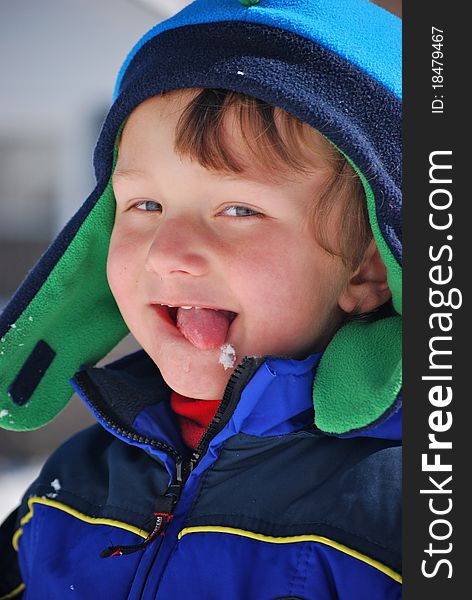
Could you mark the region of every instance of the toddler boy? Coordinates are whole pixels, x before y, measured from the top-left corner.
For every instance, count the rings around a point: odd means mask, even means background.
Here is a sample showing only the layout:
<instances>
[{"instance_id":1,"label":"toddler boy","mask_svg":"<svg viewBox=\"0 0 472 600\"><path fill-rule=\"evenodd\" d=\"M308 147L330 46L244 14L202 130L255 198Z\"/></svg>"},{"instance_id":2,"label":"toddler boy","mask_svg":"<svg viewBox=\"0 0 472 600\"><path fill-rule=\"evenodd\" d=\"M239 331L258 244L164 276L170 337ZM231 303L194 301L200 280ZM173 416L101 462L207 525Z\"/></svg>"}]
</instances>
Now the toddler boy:
<instances>
[{"instance_id":1,"label":"toddler boy","mask_svg":"<svg viewBox=\"0 0 472 600\"><path fill-rule=\"evenodd\" d=\"M9 410L29 429L57 412L47 393L70 371L71 383L101 423L71 438L50 458L3 529L19 556L9 551L1 570L5 591L28 598L61 598L72 589L81 597L146 598L400 598L400 355L399 128L398 73L386 71L382 55L398 45L398 19L361 0L348 2L353 12L347 20L344 1L331 0L198 1L148 34L127 58L96 152L97 189L23 285L7 310L9 338L32 322L31 331L22 333L30 345L8 384ZM101 370L92 366L127 329L143 349ZM383 48L366 39L364 56L355 41L361 25L382 31ZM80 328L75 347L51 331Z\"/></svg>"},{"instance_id":2,"label":"toddler boy","mask_svg":"<svg viewBox=\"0 0 472 600\"><path fill-rule=\"evenodd\" d=\"M365 202L354 170L338 175L335 162L345 161L320 134L305 132L304 141L295 131L290 150L287 139L279 142L293 161L302 150L311 156L298 157L300 173L275 154L265 169L257 153L276 152L250 125L242 132L237 124L238 97L232 94L234 108L229 105L226 118L217 115L218 100L225 107L223 90L206 90L198 95L179 92L149 99L135 109L124 126L112 181L117 208L108 257L108 281L122 316L139 343L157 365L168 385L175 391L191 398L208 400L222 397L233 367L246 356L274 355L301 359L323 350L346 316L354 311L370 312L390 298L385 269L374 242L366 247L367 216L363 210ZM327 245L339 253L341 238L352 233L345 260L327 251L317 242L314 227L323 209L328 212L323 229ZM202 167L207 150L214 160L227 156L242 163L240 174ZM180 146L194 157L182 157L174 151L175 131L185 99L195 104L184 109L186 114L200 110L198 118L180 123L180 137ZM214 133L221 138L205 146L204 138L211 135L211 123L201 123L205 118L221 125ZM222 347L230 346L233 364L220 366ZM352 268L354 249L362 244L364 252L360 265ZM247 122L250 106L239 100L243 124ZM320 207L330 181L337 186ZM245 136L253 142L253 157L244 143ZM259 110L269 114L269 107L262 105Z\"/></svg>"}]
</instances>

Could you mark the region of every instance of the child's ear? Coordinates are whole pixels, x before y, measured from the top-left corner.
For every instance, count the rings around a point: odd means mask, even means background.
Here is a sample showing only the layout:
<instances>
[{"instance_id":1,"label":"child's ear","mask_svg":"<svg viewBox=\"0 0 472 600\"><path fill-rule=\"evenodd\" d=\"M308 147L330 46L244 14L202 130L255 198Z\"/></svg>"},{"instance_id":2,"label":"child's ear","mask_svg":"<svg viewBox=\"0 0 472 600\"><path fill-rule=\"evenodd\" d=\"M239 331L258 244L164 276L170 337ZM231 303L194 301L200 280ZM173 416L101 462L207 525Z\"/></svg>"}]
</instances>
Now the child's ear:
<instances>
[{"instance_id":1,"label":"child's ear","mask_svg":"<svg viewBox=\"0 0 472 600\"><path fill-rule=\"evenodd\" d=\"M367 249L361 264L350 276L349 280L338 301L339 306L344 312L354 314L371 312L391 298L391 293L387 283L387 275L386 268L380 256L375 240L372 240Z\"/></svg>"}]
</instances>

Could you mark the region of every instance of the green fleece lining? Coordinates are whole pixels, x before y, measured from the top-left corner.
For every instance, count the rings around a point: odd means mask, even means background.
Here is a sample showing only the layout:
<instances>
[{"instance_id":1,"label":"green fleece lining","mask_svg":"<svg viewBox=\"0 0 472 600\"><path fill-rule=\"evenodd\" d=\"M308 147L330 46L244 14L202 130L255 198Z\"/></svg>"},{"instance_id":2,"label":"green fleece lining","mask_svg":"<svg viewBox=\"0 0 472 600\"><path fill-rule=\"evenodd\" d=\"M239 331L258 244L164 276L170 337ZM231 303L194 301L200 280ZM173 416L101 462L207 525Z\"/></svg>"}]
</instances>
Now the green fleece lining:
<instances>
[{"instance_id":1,"label":"green fleece lining","mask_svg":"<svg viewBox=\"0 0 472 600\"><path fill-rule=\"evenodd\" d=\"M331 341L318 366L313 393L315 412L315 424L323 431L335 434L345 433L366 427L376 421L390 409L394 403L402 385L401 340L402 321L400 316L394 316L371 323L352 322L340 329Z\"/></svg>"},{"instance_id":2,"label":"green fleece lining","mask_svg":"<svg viewBox=\"0 0 472 600\"><path fill-rule=\"evenodd\" d=\"M323 431L335 434L345 433L366 427L386 414L394 403L402 385L402 323L400 315L369 323L352 322L345 325L338 331L326 349L320 361L314 382L313 397L315 409L315 424ZM402 271L382 235L379 227L373 190L364 175L346 154L337 148L345 157L357 173L363 184L366 195L370 224L380 254L387 269L387 279L391 291L394 308L401 314L402 306Z\"/></svg>"},{"instance_id":3,"label":"green fleece lining","mask_svg":"<svg viewBox=\"0 0 472 600\"><path fill-rule=\"evenodd\" d=\"M14 430L32 430L42 426L54 418L65 407L73 392L69 380L83 364L94 364L110 351L128 332L109 289L106 274L106 263L110 237L114 221L115 200L110 182L94 207L83 223L65 252L25 311L2 339L0 361L0 392L2 401L0 407L0 426ZM23 406L18 406L8 396L8 389L39 340L44 340L57 354L28 402Z\"/></svg>"}]
</instances>

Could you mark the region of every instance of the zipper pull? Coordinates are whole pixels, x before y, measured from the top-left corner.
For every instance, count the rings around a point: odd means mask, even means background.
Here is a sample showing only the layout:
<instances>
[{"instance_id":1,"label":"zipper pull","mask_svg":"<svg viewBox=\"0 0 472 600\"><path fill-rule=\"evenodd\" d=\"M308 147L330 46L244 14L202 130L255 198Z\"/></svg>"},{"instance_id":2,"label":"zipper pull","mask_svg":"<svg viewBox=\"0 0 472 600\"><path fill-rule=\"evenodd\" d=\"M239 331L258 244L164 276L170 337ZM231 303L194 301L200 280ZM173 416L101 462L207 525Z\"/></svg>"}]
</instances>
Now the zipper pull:
<instances>
[{"instance_id":1,"label":"zipper pull","mask_svg":"<svg viewBox=\"0 0 472 600\"><path fill-rule=\"evenodd\" d=\"M138 544L132 545L111 546L107 548L100 553L100 557L103 558L126 555L134 553L143 550L157 538L164 535L168 525L173 516L172 514L155 512L153 513L156 518L154 527L152 531L144 541Z\"/></svg>"},{"instance_id":2,"label":"zipper pull","mask_svg":"<svg viewBox=\"0 0 472 600\"><path fill-rule=\"evenodd\" d=\"M162 503L162 496L159 503L160 507L168 505L167 511L153 513L154 521L154 526L151 532L144 541L133 545L125 545L111 546L107 548L100 553L100 558L105 558L115 556L119 556L131 554L143 550L154 541L160 537L165 535L165 532L173 516L173 510L180 496L183 482L182 475L182 461L176 462L176 473L165 495L166 502Z\"/></svg>"},{"instance_id":3,"label":"zipper pull","mask_svg":"<svg viewBox=\"0 0 472 600\"><path fill-rule=\"evenodd\" d=\"M190 474L198 463L201 457L201 453L197 452L197 450L195 450L192 455L189 461L188 468L188 474Z\"/></svg>"},{"instance_id":4,"label":"zipper pull","mask_svg":"<svg viewBox=\"0 0 472 600\"><path fill-rule=\"evenodd\" d=\"M165 495L169 498L169 496L173 498L173 504L172 509L179 500L183 485L182 466L182 461L178 461L176 464L176 472L174 477Z\"/></svg>"}]
</instances>

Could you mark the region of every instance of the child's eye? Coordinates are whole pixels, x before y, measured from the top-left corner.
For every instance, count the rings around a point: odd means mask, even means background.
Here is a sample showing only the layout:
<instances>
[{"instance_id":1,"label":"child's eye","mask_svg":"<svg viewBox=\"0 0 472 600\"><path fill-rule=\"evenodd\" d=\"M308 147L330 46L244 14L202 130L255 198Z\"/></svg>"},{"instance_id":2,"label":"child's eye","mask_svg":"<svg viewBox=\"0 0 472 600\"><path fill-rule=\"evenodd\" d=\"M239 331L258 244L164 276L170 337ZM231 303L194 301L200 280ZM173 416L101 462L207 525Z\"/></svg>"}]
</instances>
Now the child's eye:
<instances>
[{"instance_id":1,"label":"child's eye","mask_svg":"<svg viewBox=\"0 0 472 600\"><path fill-rule=\"evenodd\" d=\"M222 210L230 216L243 217L263 217L262 213L260 213L250 208L242 206L231 206Z\"/></svg>"},{"instance_id":2,"label":"child's eye","mask_svg":"<svg viewBox=\"0 0 472 600\"><path fill-rule=\"evenodd\" d=\"M161 210L161 206L159 203L152 201L146 200L145 200L137 202L138 203L134 204L134 208L138 209L138 210L146 212L153 212Z\"/></svg>"}]
</instances>

